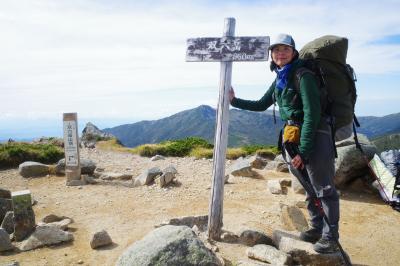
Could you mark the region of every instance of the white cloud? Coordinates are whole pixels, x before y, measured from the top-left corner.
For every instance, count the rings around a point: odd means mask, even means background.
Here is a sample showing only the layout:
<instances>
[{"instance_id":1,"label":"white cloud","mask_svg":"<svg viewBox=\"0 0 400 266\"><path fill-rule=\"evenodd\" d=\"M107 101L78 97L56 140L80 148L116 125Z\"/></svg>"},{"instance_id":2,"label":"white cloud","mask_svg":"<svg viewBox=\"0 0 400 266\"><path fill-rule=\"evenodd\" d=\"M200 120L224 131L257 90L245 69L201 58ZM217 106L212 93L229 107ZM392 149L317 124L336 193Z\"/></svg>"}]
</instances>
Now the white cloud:
<instances>
[{"instance_id":1,"label":"white cloud","mask_svg":"<svg viewBox=\"0 0 400 266\"><path fill-rule=\"evenodd\" d=\"M236 36L275 35L280 32L292 33L300 47L310 40L325 34L336 34L346 36L350 39L349 61L359 73L400 73L400 44L380 45L373 42L387 36L400 34L400 17L398 13L400 6L396 1L249 1L229 1L216 3L211 1L160 1L150 4L139 1L93 1L63 0L53 1L5 0L0 3L0 93L2 101L0 108L0 117L59 117L61 112L74 110L87 117L125 117L133 113L148 118L170 114L203 103L216 102L218 95L219 63L188 63L184 61L186 39L190 37L218 36L222 35L223 17L236 17ZM239 93L243 85L257 85L264 89L275 77L268 71L268 62L255 63L235 63L233 69L233 81ZM196 90L202 87L214 89L214 93L195 94ZM186 89L185 100L182 91L173 91L174 88ZM150 97L148 91L158 92ZM168 98L168 103L162 101Z\"/></svg>"}]
</instances>

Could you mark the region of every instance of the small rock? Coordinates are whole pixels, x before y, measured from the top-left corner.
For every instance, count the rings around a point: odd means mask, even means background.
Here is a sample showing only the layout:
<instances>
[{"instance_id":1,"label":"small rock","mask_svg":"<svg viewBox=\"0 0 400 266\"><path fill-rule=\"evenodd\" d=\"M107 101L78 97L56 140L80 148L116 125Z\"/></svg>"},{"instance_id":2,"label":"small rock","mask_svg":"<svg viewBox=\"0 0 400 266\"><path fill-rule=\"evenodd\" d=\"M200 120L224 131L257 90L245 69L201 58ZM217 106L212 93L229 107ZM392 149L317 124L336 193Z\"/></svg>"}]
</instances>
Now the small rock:
<instances>
[{"instance_id":1,"label":"small rock","mask_svg":"<svg viewBox=\"0 0 400 266\"><path fill-rule=\"evenodd\" d=\"M162 171L157 167L153 167L153 168L146 170L144 172L134 179L133 183L135 187L140 186L146 185L150 185L154 180L157 176L162 175Z\"/></svg>"},{"instance_id":2,"label":"small rock","mask_svg":"<svg viewBox=\"0 0 400 266\"><path fill-rule=\"evenodd\" d=\"M165 157L161 155L157 155L153 156L150 160L150 161L165 160Z\"/></svg>"},{"instance_id":3,"label":"small rock","mask_svg":"<svg viewBox=\"0 0 400 266\"><path fill-rule=\"evenodd\" d=\"M82 260L78 260L77 264L83 264L85 262Z\"/></svg>"},{"instance_id":4,"label":"small rock","mask_svg":"<svg viewBox=\"0 0 400 266\"><path fill-rule=\"evenodd\" d=\"M177 171L174 166L171 165L164 169L162 174L158 180L159 184L160 187L164 187L171 183L175 178L175 176L177 173Z\"/></svg>"},{"instance_id":5,"label":"small rock","mask_svg":"<svg viewBox=\"0 0 400 266\"><path fill-rule=\"evenodd\" d=\"M49 166L41 163L31 161L27 161L19 165L19 166L18 170L20 175L26 178L31 177L35 177L46 176L49 172Z\"/></svg>"},{"instance_id":6,"label":"small rock","mask_svg":"<svg viewBox=\"0 0 400 266\"><path fill-rule=\"evenodd\" d=\"M240 237L235 234L231 232L225 231L221 234L221 239L223 242L232 243L237 243L239 239L239 238Z\"/></svg>"},{"instance_id":7,"label":"small rock","mask_svg":"<svg viewBox=\"0 0 400 266\"><path fill-rule=\"evenodd\" d=\"M294 193L299 194L305 194L305 190L301 184L295 176L292 176L292 180L291 185Z\"/></svg>"},{"instance_id":8,"label":"small rock","mask_svg":"<svg viewBox=\"0 0 400 266\"><path fill-rule=\"evenodd\" d=\"M248 248L246 251L247 256L250 258L258 260L275 265L290 265L291 263L291 257L284 252L281 251L276 249L275 247L267 245L255 245L255 246Z\"/></svg>"},{"instance_id":9,"label":"small rock","mask_svg":"<svg viewBox=\"0 0 400 266\"><path fill-rule=\"evenodd\" d=\"M112 244L112 242L111 238L108 233L104 230L97 232L93 235L91 242L90 240L90 245L92 249L94 249Z\"/></svg>"},{"instance_id":10,"label":"small rock","mask_svg":"<svg viewBox=\"0 0 400 266\"><path fill-rule=\"evenodd\" d=\"M0 252L14 249L13 245L11 243L9 234L2 228L0 228Z\"/></svg>"},{"instance_id":11,"label":"small rock","mask_svg":"<svg viewBox=\"0 0 400 266\"><path fill-rule=\"evenodd\" d=\"M79 186L86 185L86 184L85 180L81 179L79 180L67 180L66 183L67 186Z\"/></svg>"},{"instance_id":12,"label":"small rock","mask_svg":"<svg viewBox=\"0 0 400 266\"><path fill-rule=\"evenodd\" d=\"M282 194L282 190L281 185L279 181L280 180L268 180L267 186L268 186L269 191L273 194Z\"/></svg>"},{"instance_id":13,"label":"small rock","mask_svg":"<svg viewBox=\"0 0 400 266\"><path fill-rule=\"evenodd\" d=\"M105 180L128 180L132 179L132 174L122 173L107 172L103 172L99 177L100 179Z\"/></svg>"},{"instance_id":14,"label":"small rock","mask_svg":"<svg viewBox=\"0 0 400 266\"><path fill-rule=\"evenodd\" d=\"M7 199L11 199L11 191L1 188L0 189L0 198Z\"/></svg>"},{"instance_id":15,"label":"small rock","mask_svg":"<svg viewBox=\"0 0 400 266\"><path fill-rule=\"evenodd\" d=\"M230 166L228 171L226 172L231 174L234 176L253 177L257 176L257 174L256 172L252 170L252 167L250 162L248 159L244 159L241 157L239 158L238 158L234 164Z\"/></svg>"},{"instance_id":16,"label":"small rock","mask_svg":"<svg viewBox=\"0 0 400 266\"><path fill-rule=\"evenodd\" d=\"M239 234L239 242L245 245L249 246L253 246L259 244L264 244L271 245L273 244L273 240L268 236L262 232L254 230L248 229L243 229Z\"/></svg>"},{"instance_id":17,"label":"small rock","mask_svg":"<svg viewBox=\"0 0 400 266\"><path fill-rule=\"evenodd\" d=\"M292 182L293 181L289 178L283 178L279 179L279 182L282 187L290 187Z\"/></svg>"},{"instance_id":18,"label":"small rock","mask_svg":"<svg viewBox=\"0 0 400 266\"><path fill-rule=\"evenodd\" d=\"M8 234L12 234L14 231L14 219L13 215L14 215L13 211L8 211L5 216L1 224L1 228L3 228Z\"/></svg>"},{"instance_id":19,"label":"small rock","mask_svg":"<svg viewBox=\"0 0 400 266\"><path fill-rule=\"evenodd\" d=\"M281 215L282 221L286 228L286 229L300 231L300 232L308 230L309 227L306 219L303 213L299 208L295 206L291 206L283 205L281 211Z\"/></svg>"},{"instance_id":20,"label":"small rock","mask_svg":"<svg viewBox=\"0 0 400 266\"><path fill-rule=\"evenodd\" d=\"M64 231L54 226L44 225L38 225L33 233L27 239L23 241L18 244L19 249L23 251L31 250L40 247L45 246L71 241L73 240L73 236L70 232Z\"/></svg>"}]
</instances>

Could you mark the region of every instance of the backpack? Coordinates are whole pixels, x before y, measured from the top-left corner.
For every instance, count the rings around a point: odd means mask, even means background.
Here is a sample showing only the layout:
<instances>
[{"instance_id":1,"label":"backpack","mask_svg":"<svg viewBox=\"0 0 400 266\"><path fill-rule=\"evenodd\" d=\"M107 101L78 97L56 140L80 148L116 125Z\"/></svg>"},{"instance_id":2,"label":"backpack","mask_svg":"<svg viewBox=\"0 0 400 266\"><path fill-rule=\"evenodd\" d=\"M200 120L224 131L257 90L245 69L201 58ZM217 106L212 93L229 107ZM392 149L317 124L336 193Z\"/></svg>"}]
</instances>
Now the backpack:
<instances>
[{"instance_id":1,"label":"backpack","mask_svg":"<svg viewBox=\"0 0 400 266\"><path fill-rule=\"evenodd\" d=\"M347 38L330 35L326 35L316 39L306 44L299 52L299 58L304 60L304 66L299 68L295 75L295 84L296 90L300 91L300 81L302 76L306 73L311 73L315 75L319 84L321 99L321 105L323 112L332 118L332 125L336 141L350 137L353 132L352 128L353 118L359 127L354 114L354 110L357 96L355 82L357 80L353 69L350 65L346 63L346 59L348 47L348 40Z\"/></svg>"}]
</instances>

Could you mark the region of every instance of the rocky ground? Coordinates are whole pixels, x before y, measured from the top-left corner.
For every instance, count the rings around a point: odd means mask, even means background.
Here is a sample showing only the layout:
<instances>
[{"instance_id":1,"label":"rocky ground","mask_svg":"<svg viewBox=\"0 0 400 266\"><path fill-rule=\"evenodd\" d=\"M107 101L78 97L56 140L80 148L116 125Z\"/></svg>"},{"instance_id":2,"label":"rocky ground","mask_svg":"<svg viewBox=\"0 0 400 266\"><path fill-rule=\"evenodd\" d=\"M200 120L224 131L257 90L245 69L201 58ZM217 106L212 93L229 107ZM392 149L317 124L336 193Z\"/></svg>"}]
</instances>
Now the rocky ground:
<instances>
[{"instance_id":1,"label":"rocky ground","mask_svg":"<svg viewBox=\"0 0 400 266\"><path fill-rule=\"evenodd\" d=\"M0 265L16 261L23 265L114 265L117 259L130 244L140 239L162 222L175 217L208 214L212 164L211 160L196 160L192 158L166 158L166 160L153 161L132 154L82 149L81 157L91 159L100 167L111 172L126 172L137 176L144 170L157 166L163 169L172 163L178 171L176 183L166 188L161 188L156 185L131 188L111 183L73 187L65 187L65 177L53 176L26 179L19 175L17 169L5 170L0 171L0 187L13 191L29 189L37 202L33 207L37 221L50 213L70 217L75 221L69 227L74 236L74 241L70 243L23 252L10 251L0 254ZM341 243L350 256L354 265L398 265L400 254L398 246L400 242L400 214L384 204L377 194L348 189L341 191L341 218L340 225ZM272 195L267 188L267 180L288 177L289 174L264 170L260 170L260 178L231 177L225 186L224 197L224 230L238 232L244 228L256 229L269 233L276 229L286 229L282 226L280 203L290 204L305 200L303 195L295 194L289 189L287 195ZM246 245L215 242L220 254L225 260L227 265L234 265L240 260L246 258ZM113 245L95 250L90 247L90 241L93 233L103 229L107 230L113 241Z\"/></svg>"}]
</instances>

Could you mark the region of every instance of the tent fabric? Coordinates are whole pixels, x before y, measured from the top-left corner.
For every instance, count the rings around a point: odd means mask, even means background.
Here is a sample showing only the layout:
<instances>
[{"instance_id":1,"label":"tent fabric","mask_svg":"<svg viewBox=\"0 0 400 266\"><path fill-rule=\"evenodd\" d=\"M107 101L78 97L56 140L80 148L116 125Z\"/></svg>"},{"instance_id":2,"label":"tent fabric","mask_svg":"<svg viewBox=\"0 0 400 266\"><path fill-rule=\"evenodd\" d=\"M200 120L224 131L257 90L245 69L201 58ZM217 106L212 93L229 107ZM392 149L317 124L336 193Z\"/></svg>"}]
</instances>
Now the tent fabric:
<instances>
[{"instance_id":1,"label":"tent fabric","mask_svg":"<svg viewBox=\"0 0 400 266\"><path fill-rule=\"evenodd\" d=\"M387 169L385 165L376 153L369 163L370 168L374 173L379 183L378 188L382 198L386 201L393 202L400 202L400 190L395 190L395 185L396 177L392 175L392 173Z\"/></svg>"}]
</instances>

